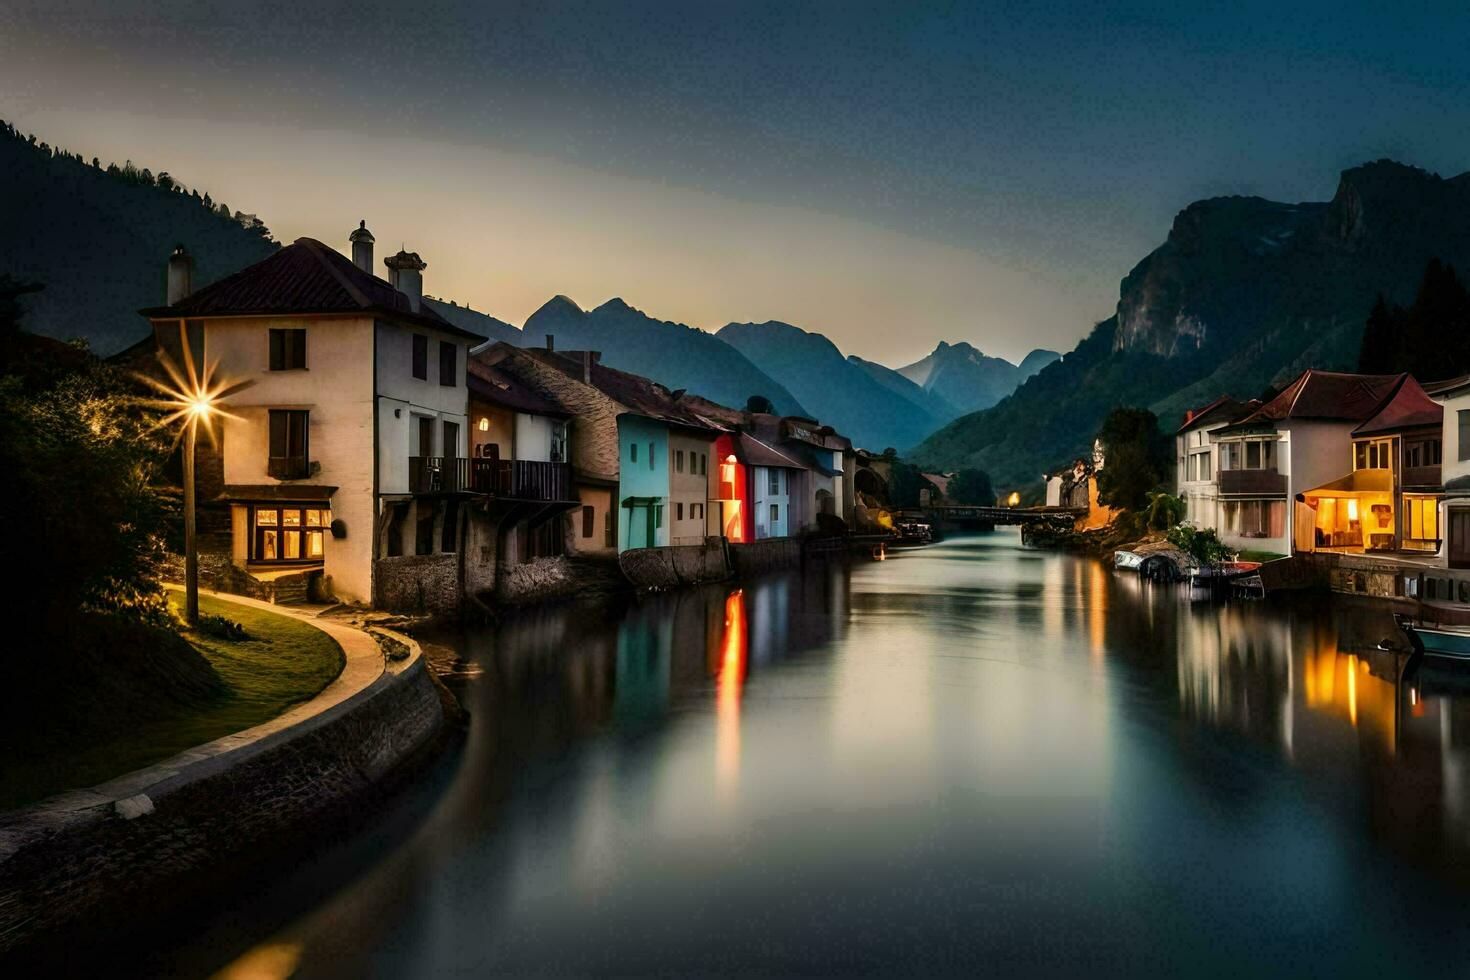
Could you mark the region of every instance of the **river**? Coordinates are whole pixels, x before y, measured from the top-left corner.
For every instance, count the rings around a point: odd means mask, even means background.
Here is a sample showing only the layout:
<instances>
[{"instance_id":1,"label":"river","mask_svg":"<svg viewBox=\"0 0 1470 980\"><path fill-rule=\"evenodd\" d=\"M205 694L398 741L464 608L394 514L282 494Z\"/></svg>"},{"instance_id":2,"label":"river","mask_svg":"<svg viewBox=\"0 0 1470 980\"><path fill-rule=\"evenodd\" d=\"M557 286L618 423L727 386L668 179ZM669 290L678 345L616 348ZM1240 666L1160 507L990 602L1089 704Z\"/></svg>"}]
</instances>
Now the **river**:
<instances>
[{"instance_id":1,"label":"river","mask_svg":"<svg viewBox=\"0 0 1470 980\"><path fill-rule=\"evenodd\" d=\"M565 606L528 614L493 630L432 639L431 652L474 717L465 745L375 826L240 898L137 963L151 972L207 972L230 962L237 976L651 973L977 973L993 976L1277 975L1464 975L1470 927L1470 686L1425 670L1401 679L1401 658L1375 648L1393 629L1382 609L1314 601L1203 603L1078 557L1028 551L1006 531L745 584L664 595L614 609Z\"/></svg>"}]
</instances>

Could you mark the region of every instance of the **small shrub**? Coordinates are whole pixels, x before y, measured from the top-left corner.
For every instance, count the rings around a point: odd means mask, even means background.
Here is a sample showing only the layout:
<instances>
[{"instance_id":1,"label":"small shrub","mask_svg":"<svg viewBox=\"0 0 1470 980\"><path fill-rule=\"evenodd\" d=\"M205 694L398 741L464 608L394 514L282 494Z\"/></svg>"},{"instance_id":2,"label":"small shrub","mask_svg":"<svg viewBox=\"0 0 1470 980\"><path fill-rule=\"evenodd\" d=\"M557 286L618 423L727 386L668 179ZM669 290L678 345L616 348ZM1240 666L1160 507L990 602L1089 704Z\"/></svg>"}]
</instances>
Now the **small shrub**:
<instances>
[{"instance_id":1,"label":"small shrub","mask_svg":"<svg viewBox=\"0 0 1470 980\"><path fill-rule=\"evenodd\" d=\"M201 633L215 638L238 642L249 639L249 635L242 625L221 615L211 614L200 615L198 628Z\"/></svg>"},{"instance_id":2,"label":"small shrub","mask_svg":"<svg viewBox=\"0 0 1470 980\"><path fill-rule=\"evenodd\" d=\"M1196 528L1187 524L1180 524L1169 530L1166 537L1169 542L1187 553L1200 565L1212 565L1234 560L1235 552L1220 541L1213 528Z\"/></svg>"}]
</instances>

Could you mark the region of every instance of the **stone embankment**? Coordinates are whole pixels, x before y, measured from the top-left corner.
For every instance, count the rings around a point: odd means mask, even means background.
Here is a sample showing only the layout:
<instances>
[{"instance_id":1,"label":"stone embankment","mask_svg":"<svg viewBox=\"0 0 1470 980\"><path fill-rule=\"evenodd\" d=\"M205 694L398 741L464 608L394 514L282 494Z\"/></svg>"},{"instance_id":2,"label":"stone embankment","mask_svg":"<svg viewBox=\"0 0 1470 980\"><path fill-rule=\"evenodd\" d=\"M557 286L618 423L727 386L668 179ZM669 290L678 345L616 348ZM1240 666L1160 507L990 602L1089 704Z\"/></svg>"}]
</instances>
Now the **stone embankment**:
<instances>
[{"instance_id":1,"label":"stone embankment","mask_svg":"<svg viewBox=\"0 0 1470 980\"><path fill-rule=\"evenodd\" d=\"M301 842L352 819L351 814L428 760L448 738L445 706L414 641L392 633L392 660L366 632L305 613L290 613L311 622L337 639L347 657L343 673L317 696L266 723L197 747L168 760L89 789L69 792L0 816L0 954L17 950L29 941L94 920L95 913L143 904L163 906L205 883L217 887L220 876L253 863L291 842ZM247 599L219 595L228 601L259 605Z\"/></svg>"}]
</instances>

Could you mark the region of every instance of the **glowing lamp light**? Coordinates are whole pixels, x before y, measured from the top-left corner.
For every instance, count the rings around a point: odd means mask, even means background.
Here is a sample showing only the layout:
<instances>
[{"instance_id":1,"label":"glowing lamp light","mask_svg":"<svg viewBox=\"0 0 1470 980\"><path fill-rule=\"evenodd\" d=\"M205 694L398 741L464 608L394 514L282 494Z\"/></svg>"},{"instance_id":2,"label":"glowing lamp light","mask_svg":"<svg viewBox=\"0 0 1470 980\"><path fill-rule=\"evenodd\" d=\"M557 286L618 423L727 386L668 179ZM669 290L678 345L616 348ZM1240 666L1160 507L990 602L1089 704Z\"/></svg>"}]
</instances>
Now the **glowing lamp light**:
<instances>
[{"instance_id":1,"label":"glowing lamp light","mask_svg":"<svg viewBox=\"0 0 1470 980\"><path fill-rule=\"evenodd\" d=\"M478 426L479 431L484 432L488 431L490 425L488 417L481 417L478 422L477 428Z\"/></svg>"},{"instance_id":2,"label":"glowing lamp light","mask_svg":"<svg viewBox=\"0 0 1470 980\"><path fill-rule=\"evenodd\" d=\"M1007 500L1008 507L1014 507L1020 504L1020 493L1014 490L1009 496Z\"/></svg>"}]
</instances>

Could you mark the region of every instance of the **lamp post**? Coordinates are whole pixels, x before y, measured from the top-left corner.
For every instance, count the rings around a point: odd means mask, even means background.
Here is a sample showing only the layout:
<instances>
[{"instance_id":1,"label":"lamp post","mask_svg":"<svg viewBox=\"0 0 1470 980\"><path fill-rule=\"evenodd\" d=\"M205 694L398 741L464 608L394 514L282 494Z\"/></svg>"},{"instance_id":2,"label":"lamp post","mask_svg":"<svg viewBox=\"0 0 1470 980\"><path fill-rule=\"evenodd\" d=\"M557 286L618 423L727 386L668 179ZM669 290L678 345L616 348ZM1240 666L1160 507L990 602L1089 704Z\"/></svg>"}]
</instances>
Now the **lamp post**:
<instances>
[{"instance_id":1,"label":"lamp post","mask_svg":"<svg viewBox=\"0 0 1470 980\"><path fill-rule=\"evenodd\" d=\"M167 380L139 372L138 379L161 394L163 398L147 400L145 404L168 411L156 424L165 428L181 420L184 543L185 549L185 617L189 626L198 626L198 563L196 507L196 453L198 432L202 426L212 445L216 444L211 422L215 416L238 418L224 409L222 404L227 397L249 386L250 380L231 384L218 380L211 365L204 365L202 370L197 370L182 320L179 324L179 344L184 363L180 366L162 348L157 353Z\"/></svg>"},{"instance_id":2,"label":"lamp post","mask_svg":"<svg viewBox=\"0 0 1470 980\"><path fill-rule=\"evenodd\" d=\"M198 626L198 561L197 542L195 456L198 425L208 425L213 409L211 395L201 388L194 393L184 424L183 467L183 514L185 557L185 610L186 620L190 626Z\"/></svg>"}]
</instances>

